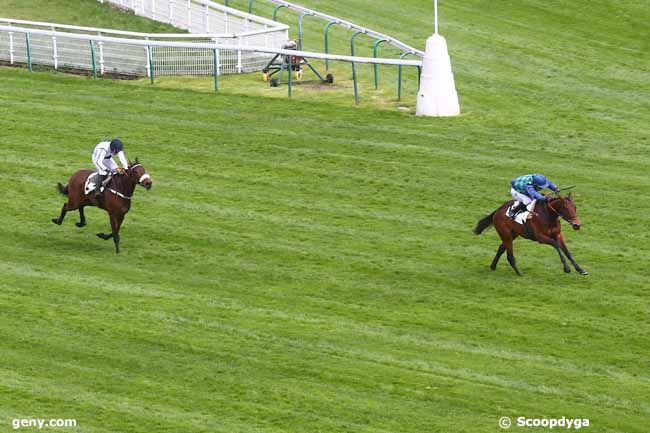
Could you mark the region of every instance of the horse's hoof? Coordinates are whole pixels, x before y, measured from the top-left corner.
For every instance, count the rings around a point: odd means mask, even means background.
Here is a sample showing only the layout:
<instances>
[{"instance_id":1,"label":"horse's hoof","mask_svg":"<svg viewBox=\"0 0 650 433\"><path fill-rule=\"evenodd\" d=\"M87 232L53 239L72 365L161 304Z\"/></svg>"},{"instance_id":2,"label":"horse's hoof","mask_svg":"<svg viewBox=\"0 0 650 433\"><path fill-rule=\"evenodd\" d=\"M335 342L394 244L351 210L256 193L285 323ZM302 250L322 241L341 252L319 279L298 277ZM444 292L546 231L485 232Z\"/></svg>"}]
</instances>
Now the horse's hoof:
<instances>
[{"instance_id":1,"label":"horse's hoof","mask_svg":"<svg viewBox=\"0 0 650 433\"><path fill-rule=\"evenodd\" d=\"M569 273L571 273L571 269L567 267L568 268L564 268L564 272L568 274Z\"/></svg>"},{"instance_id":2,"label":"horse's hoof","mask_svg":"<svg viewBox=\"0 0 650 433\"><path fill-rule=\"evenodd\" d=\"M494 271L496 270L496 266L490 266L490 268L493 272Z\"/></svg>"},{"instance_id":3,"label":"horse's hoof","mask_svg":"<svg viewBox=\"0 0 650 433\"><path fill-rule=\"evenodd\" d=\"M84 223L75 223L75 224L77 227L81 228L83 227L87 225Z\"/></svg>"},{"instance_id":4,"label":"horse's hoof","mask_svg":"<svg viewBox=\"0 0 650 433\"><path fill-rule=\"evenodd\" d=\"M588 272L584 270L580 270L579 273L584 276L590 275L589 274Z\"/></svg>"},{"instance_id":5,"label":"horse's hoof","mask_svg":"<svg viewBox=\"0 0 650 433\"><path fill-rule=\"evenodd\" d=\"M62 223L58 218L54 218L53 220L52 218L52 222L58 225L61 225Z\"/></svg>"},{"instance_id":6,"label":"horse's hoof","mask_svg":"<svg viewBox=\"0 0 650 433\"><path fill-rule=\"evenodd\" d=\"M102 239L105 240L106 240L110 239L110 235L106 235L105 233L97 233L97 236Z\"/></svg>"}]
</instances>

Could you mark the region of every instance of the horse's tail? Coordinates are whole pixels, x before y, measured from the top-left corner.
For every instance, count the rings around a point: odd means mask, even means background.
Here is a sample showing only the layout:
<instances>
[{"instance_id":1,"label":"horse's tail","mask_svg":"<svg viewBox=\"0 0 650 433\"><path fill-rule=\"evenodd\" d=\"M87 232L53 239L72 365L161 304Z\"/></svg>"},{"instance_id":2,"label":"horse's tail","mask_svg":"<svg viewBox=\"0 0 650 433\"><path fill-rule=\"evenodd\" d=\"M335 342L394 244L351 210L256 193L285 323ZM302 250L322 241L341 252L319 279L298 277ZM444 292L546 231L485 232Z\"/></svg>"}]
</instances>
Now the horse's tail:
<instances>
[{"instance_id":1,"label":"horse's tail","mask_svg":"<svg viewBox=\"0 0 650 433\"><path fill-rule=\"evenodd\" d=\"M480 235L483 231L491 225L493 221L493 217L496 212L496 210L490 214L479 220L476 226L473 230L473 231L476 235Z\"/></svg>"},{"instance_id":2,"label":"horse's tail","mask_svg":"<svg viewBox=\"0 0 650 433\"><path fill-rule=\"evenodd\" d=\"M69 191L68 190L68 185L63 185L61 182L57 183L57 188L60 193L67 196Z\"/></svg>"}]
</instances>

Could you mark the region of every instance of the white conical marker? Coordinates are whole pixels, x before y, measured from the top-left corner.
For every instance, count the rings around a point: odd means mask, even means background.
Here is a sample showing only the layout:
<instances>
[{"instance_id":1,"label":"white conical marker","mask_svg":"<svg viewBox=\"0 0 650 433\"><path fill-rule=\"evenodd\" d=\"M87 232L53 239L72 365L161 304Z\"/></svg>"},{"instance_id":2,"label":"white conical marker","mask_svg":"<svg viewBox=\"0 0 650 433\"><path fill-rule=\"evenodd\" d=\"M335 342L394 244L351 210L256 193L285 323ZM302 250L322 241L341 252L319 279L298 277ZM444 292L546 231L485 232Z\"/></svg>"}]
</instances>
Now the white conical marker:
<instances>
[{"instance_id":1,"label":"white conical marker","mask_svg":"<svg viewBox=\"0 0 650 433\"><path fill-rule=\"evenodd\" d=\"M454 116L460 114L459 102L447 47L446 40L438 34L437 0L434 0L435 21L434 28L435 33L427 39L420 84L416 105L416 116Z\"/></svg>"}]
</instances>

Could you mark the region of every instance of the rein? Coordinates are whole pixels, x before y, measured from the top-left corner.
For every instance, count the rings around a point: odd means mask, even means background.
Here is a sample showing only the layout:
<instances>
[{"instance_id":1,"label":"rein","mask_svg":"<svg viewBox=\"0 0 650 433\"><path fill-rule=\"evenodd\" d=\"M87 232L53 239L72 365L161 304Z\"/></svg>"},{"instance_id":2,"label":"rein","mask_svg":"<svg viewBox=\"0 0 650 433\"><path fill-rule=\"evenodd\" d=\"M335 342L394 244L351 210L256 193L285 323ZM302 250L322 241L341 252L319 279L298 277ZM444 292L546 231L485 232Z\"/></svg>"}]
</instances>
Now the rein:
<instances>
[{"instance_id":1,"label":"rein","mask_svg":"<svg viewBox=\"0 0 650 433\"><path fill-rule=\"evenodd\" d=\"M558 217L561 217L570 224L572 224L571 223L570 219L569 219L559 212L552 206L550 201L546 201L547 205Z\"/></svg>"},{"instance_id":2,"label":"rein","mask_svg":"<svg viewBox=\"0 0 650 433\"><path fill-rule=\"evenodd\" d=\"M131 200L133 196L127 196L113 188L109 188L109 191L122 198L127 200ZM138 181L138 183L140 183L145 179L150 178L150 176L146 173L142 175ZM143 165L138 163L130 167L129 171L138 166L142 166Z\"/></svg>"}]
</instances>

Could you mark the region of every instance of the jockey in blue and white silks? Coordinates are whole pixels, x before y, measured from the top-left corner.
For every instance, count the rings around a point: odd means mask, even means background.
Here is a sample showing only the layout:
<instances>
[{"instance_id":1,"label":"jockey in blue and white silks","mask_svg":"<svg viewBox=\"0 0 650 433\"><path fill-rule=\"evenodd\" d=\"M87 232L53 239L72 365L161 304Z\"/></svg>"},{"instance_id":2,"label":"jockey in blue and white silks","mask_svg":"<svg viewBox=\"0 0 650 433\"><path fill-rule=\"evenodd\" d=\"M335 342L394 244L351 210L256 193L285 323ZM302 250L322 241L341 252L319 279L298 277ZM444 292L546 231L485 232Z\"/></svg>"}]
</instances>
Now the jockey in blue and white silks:
<instances>
[{"instance_id":1,"label":"jockey in blue and white silks","mask_svg":"<svg viewBox=\"0 0 650 433\"><path fill-rule=\"evenodd\" d=\"M120 139L117 138L110 141L103 141L97 144L93 150L92 159L94 165L96 166L99 177L95 189L95 197L101 197L101 186L108 176L109 174L118 170L118 166L113 159L113 155L117 155L123 168L126 170L128 167L128 161L123 150L123 144Z\"/></svg>"},{"instance_id":2,"label":"jockey in blue and white silks","mask_svg":"<svg viewBox=\"0 0 650 433\"><path fill-rule=\"evenodd\" d=\"M530 174L517 177L511 181L511 194L515 201L512 207L509 211L509 216L514 219L517 214L527 208L532 211L535 200L545 201L546 197L538 192L546 187L555 192L559 190L557 186L542 174ZM532 202L532 206L527 206L531 204Z\"/></svg>"}]
</instances>

